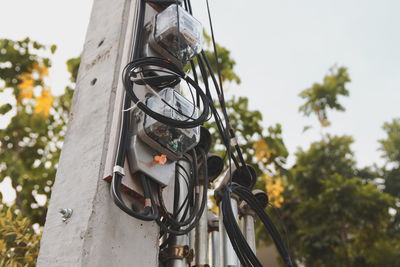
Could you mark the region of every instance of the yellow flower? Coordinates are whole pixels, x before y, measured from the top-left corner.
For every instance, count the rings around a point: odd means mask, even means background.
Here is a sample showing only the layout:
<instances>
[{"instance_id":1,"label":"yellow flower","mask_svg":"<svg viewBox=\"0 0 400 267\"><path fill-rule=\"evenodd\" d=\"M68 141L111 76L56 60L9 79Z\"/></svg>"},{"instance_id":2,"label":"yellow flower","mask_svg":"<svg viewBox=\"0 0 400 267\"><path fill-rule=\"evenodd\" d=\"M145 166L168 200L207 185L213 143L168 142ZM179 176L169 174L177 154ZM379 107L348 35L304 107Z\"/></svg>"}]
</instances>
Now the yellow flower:
<instances>
[{"instance_id":1,"label":"yellow flower","mask_svg":"<svg viewBox=\"0 0 400 267\"><path fill-rule=\"evenodd\" d=\"M51 107L54 99L53 98L51 95L50 90L42 90L42 93L40 97L36 98L36 102L37 104L35 108L35 113L38 114L42 114L46 116L48 116Z\"/></svg>"},{"instance_id":2,"label":"yellow flower","mask_svg":"<svg viewBox=\"0 0 400 267\"><path fill-rule=\"evenodd\" d=\"M19 99L32 99L33 97L33 92L32 88L27 89L23 90L19 93Z\"/></svg>"},{"instance_id":3,"label":"yellow flower","mask_svg":"<svg viewBox=\"0 0 400 267\"><path fill-rule=\"evenodd\" d=\"M280 208L284 200L282 194L284 190L282 179L279 177L272 178L272 177L264 173L263 177L265 181L265 189L268 195L270 203L279 208Z\"/></svg>"},{"instance_id":4,"label":"yellow flower","mask_svg":"<svg viewBox=\"0 0 400 267\"><path fill-rule=\"evenodd\" d=\"M33 93L34 81L31 75L31 73L23 73L18 76L18 77L21 82L17 85L17 88L20 90L19 95L19 100L26 99L30 99L33 97Z\"/></svg>"},{"instance_id":5,"label":"yellow flower","mask_svg":"<svg viewBox=\"0 0 400 267\"><path fill-rule=\"evenodd\" d=\"M272 153L272 152L269 148L268 144L265 142L266 141L262 139L254 143L255 154L258 159L258 160L262 161L263 158L269 159Z\"/></svg>"}]
</instances>

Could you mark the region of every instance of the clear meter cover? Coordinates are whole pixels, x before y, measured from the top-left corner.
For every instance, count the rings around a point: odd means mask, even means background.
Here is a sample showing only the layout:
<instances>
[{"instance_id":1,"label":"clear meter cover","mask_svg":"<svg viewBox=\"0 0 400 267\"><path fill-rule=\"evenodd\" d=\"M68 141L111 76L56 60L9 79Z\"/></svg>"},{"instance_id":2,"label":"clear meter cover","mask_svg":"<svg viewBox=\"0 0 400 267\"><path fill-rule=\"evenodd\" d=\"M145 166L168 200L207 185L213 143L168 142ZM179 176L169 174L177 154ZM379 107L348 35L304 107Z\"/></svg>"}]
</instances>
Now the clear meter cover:
<instances>
[{"instance_id":1,"label":"clear meter cover","mask_svg":"<svg viewBox=\"0 0 400 267\"><path fill-rule=\"evenodd\" d=\"M200 127L185 129L170 127L154 119L149 116L145 115L143 128L146 135L152 139L162 147L175 155L179 158L186 152L196 146L199 141L200 135ZM191 118L195 119L198 118L198 110L196 106L172 88L166 88L159 93L159 96L153 96L147 99L146 103L149 108L158 113L167 117L177 120L187 120Z\"/></svg>"},{"instance_id":2,"label":"clear meter cover","mask_svg":"<svg viewBox=\"0 0 400 267\"><path fill-rule=\"evenodd\" d=\"M173 4L156 16L154 37L157 43L178 59L184 62L188 61L195 55L201 52L203 39L201 23L197 20L181 7Z\"/></svg>"}]
</instances>

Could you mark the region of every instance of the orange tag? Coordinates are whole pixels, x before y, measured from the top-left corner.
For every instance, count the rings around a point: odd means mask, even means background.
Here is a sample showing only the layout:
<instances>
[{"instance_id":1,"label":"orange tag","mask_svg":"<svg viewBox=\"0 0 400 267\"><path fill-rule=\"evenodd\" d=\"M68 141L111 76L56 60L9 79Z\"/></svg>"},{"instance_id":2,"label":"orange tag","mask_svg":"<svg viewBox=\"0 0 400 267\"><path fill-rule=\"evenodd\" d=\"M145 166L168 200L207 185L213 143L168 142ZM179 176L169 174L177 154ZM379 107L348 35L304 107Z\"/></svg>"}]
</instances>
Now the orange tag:
<instances>
[{"instance_id":1,"label":"orange tag","mask_svg":"<svg viewBox=\"0 0 400 267\"><path fill-rule=\"evenodd\" d=\"M161 155L159 156L154 156L154 163L157 164L161 165L165 165L167 161L167 156L165 155Z\"/></svg>"}]
</instances>

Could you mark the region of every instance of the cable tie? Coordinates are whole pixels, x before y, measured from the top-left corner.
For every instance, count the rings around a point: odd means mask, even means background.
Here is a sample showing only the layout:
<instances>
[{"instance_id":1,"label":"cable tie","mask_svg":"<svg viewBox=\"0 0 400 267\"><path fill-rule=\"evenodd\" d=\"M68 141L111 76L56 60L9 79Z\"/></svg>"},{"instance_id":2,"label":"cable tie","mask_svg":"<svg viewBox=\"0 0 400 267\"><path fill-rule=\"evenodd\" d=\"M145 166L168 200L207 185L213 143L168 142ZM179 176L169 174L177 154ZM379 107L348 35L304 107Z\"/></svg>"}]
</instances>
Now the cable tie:
<instances>
[{"instance_id":1,"label":"cable tie","mask_svg":"<svg viewBox=\"0 0 400 267\"><path fill-rule=\"evenodd\" d=\"M126 109L122 109L122 112L126 112L132 110L136 108L138 104L142 102L142 104L144 100L145 100L147 99L143 99L139 100L136 104L135 102L134 105Z\"/></svg>"},{"instance_id":2,"label":"cable tie","mask_svg":"<svg viewBox=\"0 0 400 267\"><path fill-rule=\"evenodd\" d=\"M131 110L135 108L136 108L137 105L136 104L131 107L127 109L123 109L122 112L126 112Z\"/></svg>"},{"instance_id":3,"label":"cable tie","mask_svg":"<svg viewBox=\"0 0 400 267\"><path fill-rule=\"evenodd\" d=\"M114 165L113 172L114 174L117 173L121 175L121 176L125 176L124 168L121 166L116 165L115 167Z\"/></svg>"},{"instance_id":4,"label":"cable tie","mask_svg":"<svg viewBox=\"0 0 400 267\"><path fill-rule=\"evenodd\" d=\"M235 146L238 145L238 141L236 137L232 137L230 140L230 142L231 146Z\"/></svg>"}]
</instances>

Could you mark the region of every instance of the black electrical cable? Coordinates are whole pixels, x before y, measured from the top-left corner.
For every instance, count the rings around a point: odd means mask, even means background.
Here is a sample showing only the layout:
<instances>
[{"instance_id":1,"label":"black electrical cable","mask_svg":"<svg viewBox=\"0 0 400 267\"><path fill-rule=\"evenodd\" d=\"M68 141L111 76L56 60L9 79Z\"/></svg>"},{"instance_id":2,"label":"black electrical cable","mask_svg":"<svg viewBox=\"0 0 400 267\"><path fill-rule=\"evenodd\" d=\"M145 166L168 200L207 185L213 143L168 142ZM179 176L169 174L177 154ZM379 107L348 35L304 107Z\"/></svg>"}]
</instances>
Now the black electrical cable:
<instances>
[{"instance_id":1,"label":"black electrical cable","mask_svg":"<svg viewBox=\"0 0 400 267\"><path fill-rule=\"evenodd\" d=\"M225 188L224 193L222 197L222 205L221 205L223 216L223 220L225 228L234 249L239 259L243 266L262 266L261 264L248 244L236 222L236 219L233 213L231 203L231 195L230 188Z\"/></svg>"},{"instance_id":2,"label":"black electrical cable","mask_svg":"<svg viewBox=\"0 0 400 267\"><path fill-rule=\"evenodd\" d=\"M155 220L158 216L158 209L154 200L150 196L150 203L144 203L146 204L144 213L136 211L128 207L123 200L121 194L121 189L123 174L117 170L113 174L110 190L115 203L118 207L129 215L136 218L147 221ZM117 168L123 169L126 153L126 149L128 141L128 132L130 119L128 113L123 111L120 136L115 165ZM141 39L142 29L144 25L145 4L143 0L140 2L138 11L139 13L137 26L135 30L138 37L137 41L134 43L134 47L132 57L135 58L139 56L139 48L141 44ZM142 183L142 186L145 192L145 198L149 199L149 185L147 179L141 172L139 175ZM128 109L131 103L129 99L125 96L124 99L124 110ZM151 215L147 215L150 213L151 211Z\"/></svg>"},{"instance_id":3,"label":"black electrical cable","mask_svg":"<svg viewBox=\"0 0 400 267\"><path fill-rule=\"evenodd\" d=\"M239 145L236 141L237 139L236 135L232 128L231 124L229 122L229 117L227 112L224 98L223 93L223 88L222 90L218 87L220 86L217 81L213 73L211 65L204 51L202 51L202 57L206 65L209 70L210 75L213 81L215 89L216 89L222 112L223 112L224 118L226 122L226 129L228 129L228 133L225 135L230 136L229 140L236 140L233 144L237 153L242 166L246 166L245 160L244 159L243 154ZM217 69L219 69L218 64L217 65ZM249 172L249 173L251 177L251 173Z\"/></svg>"},{"instance_id":4,"label":"black electrical cable","mask_svg":"<svg viewBox=\"0 0 400 267\"><path fill-rule=\"evenodd\" d=\"M197 72L192 59L191 64L194 80L188 76L178 67L166 60L159 58L139 58L139 49L141 43L140 32L143 27L144 11L144 4L142 0L139 15L139 23L136 29L139 41L135 43L133 61L126 66L123 73L123 80L126 93L124 104L124 110L130 109L130 99L145 113L156 120L172 127L181 128L194 128L208 120L209 108L214 118L223 143L227 149L229 167L231 171L231 159L238 168L240 160L241 165L245 166L243 154L236 141L231 144L231 140L236 140L235 134L231 125L230 125L223 92L221 71L218 62L218 57L208 1L207 6L211 30L212 39L217 66L218 82L215 76L208 59L204 52L197 56L197 61L203 81L205 85L206 92L204 93L198 84ZM181 205L177 205L179 199L174 200L174 211L171 217L168 213L162 198L162 194L160 188L158 196L163 215L159 218L157 207L152 195L150 182L144 174L139 175L143 188L145 197L152 204L145 207L145 213L139 213L128 208L122 200L120 193L122 174L118 172L114 172L111 190L116 204L131 216L145 220L155 219L162 229L163 235L169 234L167 240L176 235L186 234L196 226L205 208L207 201L208 178L205 151L200 151L204 161L204 184L203 194L200 201L196 152L192 151L192 167L190 172L193 177L186 175L188 179L187 185L188 193ZM166 117L148 108L136 95L133 89L134 84L148 85L153 88L161 89L170 86L174 86L182 80L186 81L192 95L193 104L195 102L191 87L196 90L196 103L199 108L202 103L203 111L199 117L186 116L187 120L177 120ZM234 185L232 185L230 180L222 197L222 212L226 215L223 219L230 239L241 262L245 266L261 266L261 265L244 238L235 220L230 200L232 190L241 197L255 210L270 233L278 249L288 266L292 266L284 245L280 238L279 234L266 213L262 210L251 194ZM116 166L123 167L125 156L125 147L127 147L127 129L129 129L129 118L124 111L119 148L117 155ZM223 122L212 100L208 82L208 75L210 75L217 93L224 120ZM189 0L184 1L186 10L191 14L191 5ZM165 73L158 77L147 76L153 72ZM229 148L234 145L239 161L234 154ZM184 176L179 171L177 166L177 176ZM176 218L181 214L182 209L184 213L178 221ZM164 100L163 103L173 108ZM186 169L181 169L187 174ZM180 188L178 183L175 188ZM179 18L178 20L178 30L179 32ZM177 5L177 16L179 11ZM178 41L180 37L178 32Z\"/></svg>"},{"instance_id":5,"label":"black electrical cable","mask_svg":"<svg viewBox=\"0 0 400 267\"><path fill-rule=\"evenodd\" d=\"M283 220L283 218L281 212L279 211L277 207L275 207L272 203L268 203L268 206L270 206L275 214L275 215L278 219L282 229L283 235L285 237L287 250L289 255L292 255L289 241L288 232L287 228Z\"/></svg>"},{"instance_id":6,"label":"black electrical cable","mask_svg":"<svg viewBox=\"0 0 400 267\"><path fill-rule=\"evenodd\" d=\"M206 154L201 148L200 150L201 155L204 161L203 164L203 174L204 178L203 185L203 191L202 198L200 204L200 208L196 200L194 205L195 211L190 215L195 214L194 220L192 217L190 224L181 225L184 224L180 221L177 221L169 215L164 204L162 198L159 201L164 214L163 215L172 226L169 228L159 220L157 220L158 224L164 231L173 235L183 235L189 233L198 223L205 209L207 202L207 196L208 182L209 184L208 177L208 171ZM194 156L193 165L197 167L197 158L195 152L191 155ZM196 189L199 185L194 188L195 190L195 194L199 195L198 189ZM186 228L177 230L177 228L181 228L184 226ZM163 196L159 194L159 197L163 198L161 197Z\"/></svg>"},{"instance_id":7,"label":"black electrical cable","mask_svg":"<svg viewBox=\"0 0 400 267\"><path fill-rule=\"evenodd\" d=\"M211 77L218 95L218 97L225 120L226 124L226 128L228 129L230 136L230 140L235 140L234 145L236 151L239 157L242 166L246 166L246 164L240 148L237 142L237 138L229 122L229 118L226 109L222 80L221 69L220 71L218 53L215 40L214 32L211 15L210 9L209 5L208 0L206 0L207 8L208 15L211 33L211 37L213 46L219 83L217 81L214 75L213 71L206 55L203 50L201 54L210 72ZM247 172L251 175L250 171Z\"/></svg>"},{"instance_id":8,"label":"black electrical cable","mask_svg":"<svg viewBox=\"0 0 400 267\"><path fill-rule=\"evenodd\" d=\"M176 217L185 207L185 209L182 216L181 217L181 222L183 222L183 219L186 218L187 214L189 211L191 207L190 208L191 201L189 200L193 198L193 193L195 185L195 179L191 179L191 177L184 167L180 164L176 163L177 168L176 169L176 175L175 177L176 181L179 181L178 177L182 177L185 182L187 186L187 193L184 200L181 205L182 206L178 207L180 192L180 186L176 187L174 193L174 204L173 217ZM184 172L185 176L180 173L179 168Z\"/></svg>"},{"instance_id":9,"label":"black electrical cable","mask_svg":"<svg viewBox=\"0 0 400 267\"><path fill-rule=\"evenodd\" d=\"M246 242L236 222L235 222L230 200L231 191L230 193L231 184L228 184L227 190L224 190L223 195L222 212L225 214L223 220L228 232L229 237L241 262L245 266L262 266L255 256ZM201 55L208 69L215 88L217 93L221 108L226 124L226 128L229 132L230 140L236 140L233 145L238 155L240 161L243 166L245 163L244 158L240 148L237 143L235 134L230 124L225 104L221 73L218 62L218 57L212 23L208 0L206 0L210 26L211 30L211 34L218 74L219 84L217 82L207 57L203 51ZM277 231L272 222L261 208L257 211L263 222L273 238L278 250L288 266L292 266L292 264L288 253ZM235 157L230 154L227 155L235 159ZM220 131L222 137L224 135L221 130ZM251 197L255 197L250 193ZM229 135L225 135L226 138Z\"/></svg>"},{"instance_id":10,"label":"black electrical cable","mask_svg":"<svg viewBox=\"0 0 400 267\"><path fill-rule=\"evenodd\" d=\"M290 267L294 265L293 264L289 253L283 241L282 240L280 235L274 224L268 215L258 201L251 192L250 190L242 186L234 184L232 191L236 194L248 204L252 210L254 210L270 234L272 238L279 253L284 261L285 265Z\"/></svg>"},{"instance_id":11,"label":"black electrical cable","mask_svg":"<svg viewBox=\"0 0 400 267\"><path fill-rule=\"evenodd\" d=\"M172 217L173 216L170 216L165 205L162 194L160 194L160 189L158 194L159 198L160 206L163 211L165 216L166 216L168 222L177 227L180 227L185 226L191 223L195 217L197 213L192 213L184 222L180 222ZM195 160L197 161L197 156L195 151L193 148L192 153L193 160L192 163L192 168L191 168L194 175L194 182L195 186L193 186L193 189L200 184L198 183L197 168L197 162L195 162ZM199 195L195 193L195 205L193 206L196 206L199 201ZM190 198L190 194L191 192L189 190L188 194L188 198ZM179 194L174 194L177 195Z\"/></svg>"},{"instance_id":12,"label":"black electrical cable","mask_svg":"<svg viewBox=\"0 0 400 267\"><path fill-rule=\"evenodd\" d=\"M130 85L132 90L126 90L128 96L132 96L134 83L141 84L152 83L151 86L155 86L158 83L165 87L171 82L175 83L183 78L185 79L187 83L196 89L203 103L203 111L202 115L192 121L176 121L172 120L168 121L168 117L157 116L157 112L152 114L152 110L147 110L147 114L154 117L165 124L169 122L171 126L183 128L189 127L191 128L201 124L208 115L208 100L196 82L187 77L185 73L169 62L163 59L157 58L139 58L139 51L138 47L141 47L141 31L143 27L144 13L144 5L143 2L139 9L139 23L137 23L136 31L138 37L133 50L133 56L134 60L124 69L123 76L124 85ZM119 207L130 215L143 220L153 220L157 214L157 209L154 200L149 192L150 188L146 177L141 174L140 178L146 199L150 198L152 206L152 216L146 216L149 212L149 207L146 207L144 215L128 208L123 201L120 194L121 181L122 177L121 173L115 172L112 183L111 191L115 202ZM124 111L121 132L120 144L117 155L116 166L123 167L125 156L125 149L127 142L127 129L129 129L129 116ZM149 73L161 70L148 68L149 66L162 67L161 71L167 74L162 77L142 77ZM124 105L124 110L130 109L130 99L125 96ZM188 222L200 216L193 211L189 218ZM193 194L193 190L189 190L187 198L189 200ZM197 208L199 199L198 192L194 203ZM197 166L192 171L195 175L196 181ZM135 80L131 78L137 78L139 73L144 74ZM144 103L136 103L140 108ZM141 72L135 72L136 69L141 69ZM187 213L189 205L183 213ZM194 163L198 160L195 158Z\"/></svg>"},{"instance_id":13,"label":"black electrical cable","mask_svg":"<svg viewBox=\"0 0 400 267\"><path fill-rule=\"evenodd\" d=\"M194 128L203 124L207 119L209 112L209 100L203 92L199 85L191 78L184 73L181 69L165 59L154 57L147 57L134 60L126 66L123 73L124 81L124 87L130 99L145 113L154 119L169 126L179 128ZM163 68L173 73L179 78L184 80L194 88L199 95L203 105L203 110L199 117L189 121L176 120L158 113L152 110L138 98L133 88L134 83L131 79L131 77L136 78L135 69L144 69L149 66L153 66ZM162 101L166 104L169 105L165 100Z\"/></svg>"},{"instance_id":14,"label":"black electrical cable","mask_svg":"<svg viewBox=\"0 0 400 267\"><path fill-rule=\"evenodd\" d=\"M146 221L150 221L154 220L158 218L158 210L157 206L152 197L150 197L151 205L152 206L146 206L150 208L145 208L145 213L138 212L133 210L126 206L126 205L122 199L122 197L120 191L121 186L122 182L122 176L120 175L114 175L112 182L111 191L115 203L118 207L129 215L136 218ZM141 185L143 188L147 186L149 186L145 183ZM151 210L152 215L147 215L150 211Z\"/></svg>"}]
</instances>

